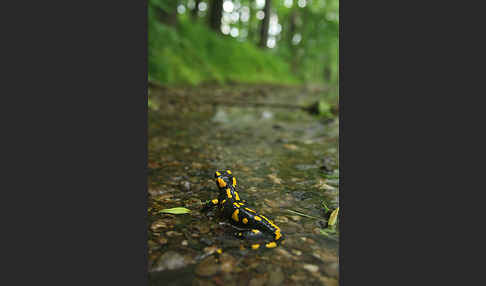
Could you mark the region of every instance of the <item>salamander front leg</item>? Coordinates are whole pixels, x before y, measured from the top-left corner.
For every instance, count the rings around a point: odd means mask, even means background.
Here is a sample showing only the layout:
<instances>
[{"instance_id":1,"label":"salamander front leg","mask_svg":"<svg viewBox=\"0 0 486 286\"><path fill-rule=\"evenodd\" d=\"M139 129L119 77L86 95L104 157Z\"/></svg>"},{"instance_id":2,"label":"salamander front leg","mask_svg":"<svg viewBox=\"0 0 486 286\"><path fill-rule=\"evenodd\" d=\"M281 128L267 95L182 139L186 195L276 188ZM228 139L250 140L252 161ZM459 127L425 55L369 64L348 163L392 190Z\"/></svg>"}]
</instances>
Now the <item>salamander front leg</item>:
<instances>
[{"instance_id":1,"label":"salamander front leg","mask_svg":"<svg viewBox=\"0 0 486 286\"><path fill-rule=\"evenodd\" d=\"M210 200L202 209L202 211L208 211L214 207L214 206L218 205L219 202L217 198Z\"/></svg>"}]
</instances>

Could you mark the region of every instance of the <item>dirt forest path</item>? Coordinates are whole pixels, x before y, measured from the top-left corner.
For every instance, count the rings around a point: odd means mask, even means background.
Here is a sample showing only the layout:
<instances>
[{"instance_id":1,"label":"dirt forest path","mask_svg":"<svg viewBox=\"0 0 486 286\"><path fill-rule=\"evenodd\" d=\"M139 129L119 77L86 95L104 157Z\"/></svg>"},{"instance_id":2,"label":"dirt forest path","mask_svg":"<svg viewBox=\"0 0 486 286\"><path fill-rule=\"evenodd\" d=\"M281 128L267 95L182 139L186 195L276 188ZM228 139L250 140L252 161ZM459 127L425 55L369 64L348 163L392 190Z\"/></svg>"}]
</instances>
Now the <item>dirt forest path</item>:
<instances>
[{"instance_id":1,"label":"dirt forest path","mask_svg":"<svg viewBox=\"0 0 486 286\"><path fill-rule=\"evenodd\" d=\"M234 85L192 88L164 89L153 88L149 92L149 132L148 249L150 285L338 285L338 254L339 236L336 231L328 231L328 209L336 209L339 203L338 141L339 123L337 118L323 119L298 109L275 108L266 106L249 107L236 102L263 102L276 104L283 103L305 106L319 99L319 93L307 88L294 87ZM207 200L217 197L217 189L213 179L214 171L230 169L238 180L240 196L259 212L272 219L281 229L286 239L275 249L253 251L236 247L242 242L231 235L231 226L218 218L215 212L201 213L200 208ZM172 214L160 213L160 209L184 207L192 211L187 214ZM215 105L217 100L231 100L235 105ZM225 250L216 261L215 250L221 247Z\"/></svg>"}]
</instances>

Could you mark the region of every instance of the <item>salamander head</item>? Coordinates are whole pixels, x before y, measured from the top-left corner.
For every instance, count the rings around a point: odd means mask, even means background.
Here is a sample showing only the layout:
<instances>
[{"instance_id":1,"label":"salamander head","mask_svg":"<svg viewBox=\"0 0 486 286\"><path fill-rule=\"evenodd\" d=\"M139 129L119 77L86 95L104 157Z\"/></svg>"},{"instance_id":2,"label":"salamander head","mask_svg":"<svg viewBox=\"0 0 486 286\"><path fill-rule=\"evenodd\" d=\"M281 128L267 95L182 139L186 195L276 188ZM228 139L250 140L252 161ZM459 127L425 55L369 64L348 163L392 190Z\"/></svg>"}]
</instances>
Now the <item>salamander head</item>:
<instances>
[{"instance_id":1,"label":"salamander head","mask_svg":"<svg viewBox=\"0 0 486 286\"><path fill-rule=\"evenodd\" d=\"M215 181L217 185L220 189L225 189L229 187L231 185L233 185L233 182L236 182L230 170L225 170L227 171L216 171L215 174Z\"/></svg>"}]
</instances>

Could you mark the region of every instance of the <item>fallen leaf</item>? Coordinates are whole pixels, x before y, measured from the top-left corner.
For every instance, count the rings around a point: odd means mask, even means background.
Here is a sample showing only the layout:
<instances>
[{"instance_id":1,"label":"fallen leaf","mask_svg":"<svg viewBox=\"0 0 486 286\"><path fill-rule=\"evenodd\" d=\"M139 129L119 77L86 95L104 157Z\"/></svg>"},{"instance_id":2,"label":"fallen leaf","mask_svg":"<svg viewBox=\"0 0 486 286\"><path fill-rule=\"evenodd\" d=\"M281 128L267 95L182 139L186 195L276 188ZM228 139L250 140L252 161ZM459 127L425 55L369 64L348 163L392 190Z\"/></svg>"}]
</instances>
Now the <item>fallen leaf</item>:
<instances>
[{"instance_id":1,"label":"fallen leaf","mask_svg":"<svg viewBox=\"0 0 486 286\"><path fill-rule=\"evenodd\" d=\"M331 213L328 223L328 225L332 226L336 224L337 220L337 216L339 212L339 207L337 208Z\"/></svg>"},{"instance_id":2,"label":"fallen leaf","mask_svg":"<svg viewBox=\"0 0 486 286\"><path fill-rule=\"evenodd\" d=\"M159 211L159 213L163 213L178 214L185 214L190 212L190 210L186 208L182 207L174 207L176 208L164 209Z\"/></svg>"}]
</instances>

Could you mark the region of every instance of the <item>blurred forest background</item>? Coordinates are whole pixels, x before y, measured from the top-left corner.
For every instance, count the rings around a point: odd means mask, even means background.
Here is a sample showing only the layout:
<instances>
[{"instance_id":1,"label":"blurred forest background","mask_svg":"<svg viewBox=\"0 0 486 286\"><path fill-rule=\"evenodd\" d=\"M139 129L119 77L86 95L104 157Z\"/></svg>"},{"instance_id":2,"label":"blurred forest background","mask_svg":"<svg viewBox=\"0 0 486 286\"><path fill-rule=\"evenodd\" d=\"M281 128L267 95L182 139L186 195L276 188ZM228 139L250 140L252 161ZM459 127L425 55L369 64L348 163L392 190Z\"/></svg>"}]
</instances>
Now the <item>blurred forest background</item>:
<instances>
[{"instance_id":1,"label":"blurred forest background","mask_svg":"<svg viewBox=\"0 0 486 286\"><path fill-rule=\"evenodd\" d=\"M248 83L309 84L323 84L334 87L337 96L338 74L339 0L148 0L148 54L149 80L168 85L196 85L202 83Z\"/></svg>"}]
</instances>

